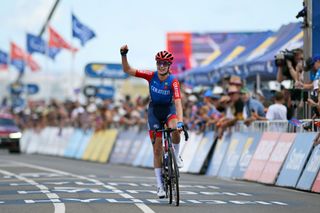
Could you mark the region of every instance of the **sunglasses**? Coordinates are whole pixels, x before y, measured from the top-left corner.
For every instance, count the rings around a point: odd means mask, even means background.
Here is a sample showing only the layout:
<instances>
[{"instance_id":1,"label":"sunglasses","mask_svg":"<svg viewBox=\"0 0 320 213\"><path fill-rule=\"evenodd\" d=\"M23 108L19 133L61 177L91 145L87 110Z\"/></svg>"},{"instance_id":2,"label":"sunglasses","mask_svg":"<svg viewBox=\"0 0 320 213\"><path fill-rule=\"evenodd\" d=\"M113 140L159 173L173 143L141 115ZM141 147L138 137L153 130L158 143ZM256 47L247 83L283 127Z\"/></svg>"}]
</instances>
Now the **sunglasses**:
<instances>
[{"instance_id":1,"label":"sunglasses","mask_svg":"<svg viewBox=\"0 0 320 213\"><path fill-rule=\"evenodd\" d=\"M166 67L171 65L171 63L167 61L157 61L156 65L157 63L157 66L165 66Z\"/></svg>"}]
</instances>

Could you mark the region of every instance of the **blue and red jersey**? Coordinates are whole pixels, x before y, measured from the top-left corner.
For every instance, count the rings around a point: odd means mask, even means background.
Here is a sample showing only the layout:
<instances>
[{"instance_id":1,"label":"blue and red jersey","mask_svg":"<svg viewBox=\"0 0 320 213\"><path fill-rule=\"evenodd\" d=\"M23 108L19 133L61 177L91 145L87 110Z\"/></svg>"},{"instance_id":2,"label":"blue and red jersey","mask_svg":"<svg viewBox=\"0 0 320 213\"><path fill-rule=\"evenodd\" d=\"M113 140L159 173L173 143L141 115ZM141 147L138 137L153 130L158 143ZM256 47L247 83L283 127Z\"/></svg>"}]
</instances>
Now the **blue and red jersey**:
<instances>
[{"instance_id":1,"label":"blue and red jersey","mask_svg":"<svg viewBox=\"0 0 320 213\"><path fill-rule=\"evenodd\" d=\"M157 72L147 71L148 70L141 71L143 70L137 70L135 76L137 77L146 79L149 83L149 90L152 104L160 105L171 104L173 101L173 99L180 99L181 97L179 81L171 75L170 75L163 81L161 81L158 77L158 76Z\"/></svg>"}]
</instances>

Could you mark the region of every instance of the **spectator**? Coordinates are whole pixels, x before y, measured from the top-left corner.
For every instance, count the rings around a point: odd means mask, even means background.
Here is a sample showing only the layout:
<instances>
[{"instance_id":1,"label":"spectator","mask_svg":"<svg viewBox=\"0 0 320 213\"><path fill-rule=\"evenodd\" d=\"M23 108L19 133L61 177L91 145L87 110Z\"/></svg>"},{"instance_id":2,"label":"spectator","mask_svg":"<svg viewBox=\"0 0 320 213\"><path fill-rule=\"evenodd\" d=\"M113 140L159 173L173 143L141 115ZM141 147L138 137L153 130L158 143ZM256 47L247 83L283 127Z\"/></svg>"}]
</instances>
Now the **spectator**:
<instances>
[{"instance_id":1,"label":"spectator","mask_svg":"<svg viewBox=\"0 0 320 213\"><path fill-rule=\"evenodd\" d=\"M284 103L284 96L282 92L276 92L274 97L274 101L275 103L269 106L266 116L267 119L270 120L287 120L287 108L283 105Z\"/></svg>"},{"instance_id":2,"label":"spectator","mask_svg":"<svg viewBox=\"0 0 320 213\"><path fill-rule=\"evenodd\" d=\"M253 99L250 95L250 91L246 88L242 88L240 91L241 96L241 100L242 100L244 104L243 113L244 122L248 127L253 121L258 120L265 120L264 106L263 105L260 101Z\"/></svg>"}]
</instances>

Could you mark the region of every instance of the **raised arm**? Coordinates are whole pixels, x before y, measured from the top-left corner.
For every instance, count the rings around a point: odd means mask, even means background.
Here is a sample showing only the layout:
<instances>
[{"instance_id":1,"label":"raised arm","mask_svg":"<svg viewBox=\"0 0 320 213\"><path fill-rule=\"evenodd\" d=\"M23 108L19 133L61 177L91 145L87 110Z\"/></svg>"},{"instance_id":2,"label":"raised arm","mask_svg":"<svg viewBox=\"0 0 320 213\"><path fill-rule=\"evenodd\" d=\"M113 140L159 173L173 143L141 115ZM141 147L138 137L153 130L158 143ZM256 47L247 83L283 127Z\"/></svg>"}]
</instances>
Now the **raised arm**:
<instances>
[{"instance_id":1,"label":"raised arm","mask_svg":"<svg viewBox=\"0 0 320 213\"><path fill-rule=\"evenodd\" d=\"M129 64L127 59L127 55L128 51L129 50L127 45L125 45L121 47L120 50L122 60L122 64L124 72L132 76L135 76L136 74L136 69L132 68Z\"/></svg>"}]
</instances>

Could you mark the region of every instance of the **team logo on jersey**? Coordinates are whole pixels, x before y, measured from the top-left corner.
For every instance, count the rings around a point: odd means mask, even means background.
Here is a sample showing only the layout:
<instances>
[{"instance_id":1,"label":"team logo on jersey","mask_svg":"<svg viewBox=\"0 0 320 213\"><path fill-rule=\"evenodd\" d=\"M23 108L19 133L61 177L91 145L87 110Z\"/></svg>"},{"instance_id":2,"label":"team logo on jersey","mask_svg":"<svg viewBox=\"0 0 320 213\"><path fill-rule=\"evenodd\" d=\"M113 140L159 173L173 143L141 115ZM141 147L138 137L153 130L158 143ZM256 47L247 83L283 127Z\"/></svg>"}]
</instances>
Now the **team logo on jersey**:
<instances>
[{"instance_id":1,"label":"team logo on jersey","mask_svg":"<svg viewBox=\"0 0 320 213\"><path fill-rule=\"evenodd\" d=\"M164 85L164 89L168 89L168 82L165 82Z\"/></svg>"}]
</instances>

